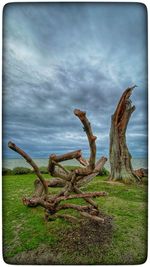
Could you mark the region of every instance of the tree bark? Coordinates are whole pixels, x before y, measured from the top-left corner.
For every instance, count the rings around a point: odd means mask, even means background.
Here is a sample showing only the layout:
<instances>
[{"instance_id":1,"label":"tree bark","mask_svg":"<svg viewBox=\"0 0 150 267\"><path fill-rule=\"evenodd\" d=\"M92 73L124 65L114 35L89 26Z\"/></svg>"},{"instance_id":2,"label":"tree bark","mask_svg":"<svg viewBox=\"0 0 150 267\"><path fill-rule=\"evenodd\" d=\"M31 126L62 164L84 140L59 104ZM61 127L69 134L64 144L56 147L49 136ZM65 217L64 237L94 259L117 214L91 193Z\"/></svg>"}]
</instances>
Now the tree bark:
<instances>
[{"instance_id":1,"label":"tree bark","mask_svg":"<svg viewBox=\"0 0 150 267\"><path fill-rule=\"evenodd\" d=\"M126 142L126 131L129 120L131 115L134 111L136 106L132 106L132 103L130 99L129 99L132 93L132 90L137 86L132 86L134 87L128 88L126 89L121 97L115 112L112 116L111 122L110 137L110 147L109 156L111 171L110 179L113 180L117 180L122 181L126 183L134 182L138 179L139 179L137 175L134 173L131 162L131 155L129 152Z\"/></svg>"}]
</instances>

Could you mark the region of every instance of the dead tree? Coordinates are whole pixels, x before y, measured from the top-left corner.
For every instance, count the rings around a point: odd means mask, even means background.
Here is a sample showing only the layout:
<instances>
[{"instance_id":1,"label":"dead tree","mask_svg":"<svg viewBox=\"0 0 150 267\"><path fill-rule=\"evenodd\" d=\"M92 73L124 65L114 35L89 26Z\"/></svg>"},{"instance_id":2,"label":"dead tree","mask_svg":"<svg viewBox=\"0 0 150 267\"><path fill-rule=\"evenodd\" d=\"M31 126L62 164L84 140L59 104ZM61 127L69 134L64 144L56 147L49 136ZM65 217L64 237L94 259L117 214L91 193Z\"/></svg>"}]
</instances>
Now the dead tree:
<instances>
[{"instance_id":1,"label":"dead tree","mask_svg":"<svg viewBox=\"0 0 150 267\"><path fill-rule=\"evenodd\" d=\"M38 167L28 154L11 142L8 143L8 147L21 155L32 166L37 177L35 181L35 191L32 197L23 197L23 201L24 205L32 207L36 207L38 205L42 206L46 210L45 219L55 219L59 217L74 221L76 220L76 217L71 216L67 214L59 214L59 210L73 209L79 212L81 216L99 222L104 222L104 219L99 217L99 211L97 203L92 199L95 197L105 196L108 194L105 192L99 192L83 193L80 188L84 184L90 181L96 176L103 167L107 159L103 157L95 163L96 159L96 136L94 136L92 130L91 125L86 116L86 113L75 108L74 113L80 120L83 125L88 139L90 151L90 156L88 161L83 158L82 155L81 150L77 150L69 153L57 156L58 155L52 154L50 155L48 165L48 170L51 176L56 177L49 180L45 180L40 171ZM71 159L76 159L83 167L78 167L75 169L70 171L65 168L61 163L63 161L70 160ZM85 206L68 203L61 203L65 200L76 199L79 198L83 198L88 205ZM53 196L48 193L48 187L55 186L59 185L63 187L63 188L58 194Z\"/></svg>"},{"instance_id":2,"label":"dead tree","mask_svg":"<svg viewBox=\"0 0 150 267\"><path fill-rule=\"evenodd\" d=\"M131 162L131 155L129 152L126 142L126 131L129 120L131 115L134 111L136 106L132 106L132 101L131 103L130 97L132 93L132 90L137 86L132 86L134 87L128 88L126 89L121 97L116 109L115 113L112 116L111 120L110 139L110 147L109 156L111 171L110 179L113 180L117 180L122 181L126 183L133 182L139 180L139 178L133 170Z\"/></svg>"}]
</instances>

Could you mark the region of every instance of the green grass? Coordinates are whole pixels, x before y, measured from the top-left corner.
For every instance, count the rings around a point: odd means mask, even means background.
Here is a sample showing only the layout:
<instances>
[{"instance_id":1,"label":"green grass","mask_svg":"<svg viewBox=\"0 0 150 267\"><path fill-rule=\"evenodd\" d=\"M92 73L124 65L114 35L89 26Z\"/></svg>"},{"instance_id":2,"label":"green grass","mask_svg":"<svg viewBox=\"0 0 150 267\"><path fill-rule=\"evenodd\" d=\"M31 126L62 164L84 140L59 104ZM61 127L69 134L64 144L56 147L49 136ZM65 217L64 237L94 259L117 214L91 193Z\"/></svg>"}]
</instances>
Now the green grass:
<instances>
[{"instance_id":1,"label":"green grass","mask_svg":"<svg viewBox=\"0 0 150 267\"><path fill-rule=\"evenodd\" d=\"M28 174L26 175L7 175L3 177L3 238L4 258L7 263L11 263L11 259L19 253L26 252L31 253L35 251L34 257L40 257L41 253L37 254L39 250L46 251L51 255L52 259L50 263L63 264L138 264L142 263L146 260L147 248L147 185L135 185L111 184L107 182L107 177L95 177L92 182L82 189L86 192L89 191L105 191L109 193L108 197L96 198L100 208L105 214L112 216L113 220L113 231L109 242L102 244L93 241L86 243L86 236L84 245L78 248L80 236L77 236L79 225L74 225L61 219L50 222L44 221L44 212L41 207L31 208L23 206L21 199L24 196L28 196L32 195L33 189L33 182L35 179L35 174ZM72 232L73 242L73 246L65 244L65 240L71 244L68 237ZM60 189L53 188L49 189L52 194L56 193ZM70 201L76 203L83 203L83 199ZM70 214L77 214L73 210ZM44 176L49 177L46 173ZM101 234L99 231L97 235Z\"/></svg>"}]
</instances>

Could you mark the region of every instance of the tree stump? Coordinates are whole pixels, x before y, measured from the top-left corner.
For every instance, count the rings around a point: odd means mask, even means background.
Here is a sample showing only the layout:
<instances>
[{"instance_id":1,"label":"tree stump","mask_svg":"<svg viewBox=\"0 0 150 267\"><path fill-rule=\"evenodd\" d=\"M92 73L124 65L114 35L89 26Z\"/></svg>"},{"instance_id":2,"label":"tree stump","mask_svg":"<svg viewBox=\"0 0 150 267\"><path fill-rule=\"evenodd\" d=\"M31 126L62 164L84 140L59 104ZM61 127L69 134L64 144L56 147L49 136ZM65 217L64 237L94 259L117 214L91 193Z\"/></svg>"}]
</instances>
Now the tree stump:
<instances>
[{"instance_id":1,"label":"tree stump","mask_svg":"<svg viewBox=\"0 0 150 267\"><path fill-rule=\"evenodd\" d=\"M121 97L116 109L115 113L112 116L111 120L110 139L110 147L109 156L111 171L110 179L116 181L114 180L122 181L125 183L136 182L134 181L140 180L139 178L133 170L131 162L131 158L132 158L127 146L126 141L126 131L128 123L132 113L134 112L136 106L132 106L132 101L131 103L130 97L132 93L132 90L137 86L132 86L134 87L128 88L126 89Z\"/></svg>"}]
</instances>

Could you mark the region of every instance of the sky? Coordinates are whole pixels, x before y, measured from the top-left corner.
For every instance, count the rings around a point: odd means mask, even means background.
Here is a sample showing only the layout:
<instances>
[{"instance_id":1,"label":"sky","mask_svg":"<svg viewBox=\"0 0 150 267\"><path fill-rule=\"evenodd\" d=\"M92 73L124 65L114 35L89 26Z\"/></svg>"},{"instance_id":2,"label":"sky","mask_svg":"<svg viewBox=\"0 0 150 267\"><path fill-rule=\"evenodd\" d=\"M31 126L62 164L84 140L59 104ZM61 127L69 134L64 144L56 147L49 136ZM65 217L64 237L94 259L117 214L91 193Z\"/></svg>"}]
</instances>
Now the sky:
<instances>
[{"instance_id":1,"label":"sky","mask_svg":"<svg viewBox=\"0 0 150 267\"><path fill-rule=\"evenodd\" d=\"M89 149L87 139L80 121L72 112L76 108L85 111L90 122L94 133L97 137L97 157L103 156L109 157L109 134L111 122L111 117L122 94L125 89L135 84L139 86L134 89L131 99L136 108L130 119L126 135L129 150L134 158L143 158L147 156L147 30L147 11L143 4L124 3L25 3L14 3L5 5L3 16L3 156L9 158L21 157L8 148L7 144L10 140L27 152L32 158L48 158L50 153L63 154L73 150L82 149L84 157L89 157Z\"/></svg>"}]
</instances>

